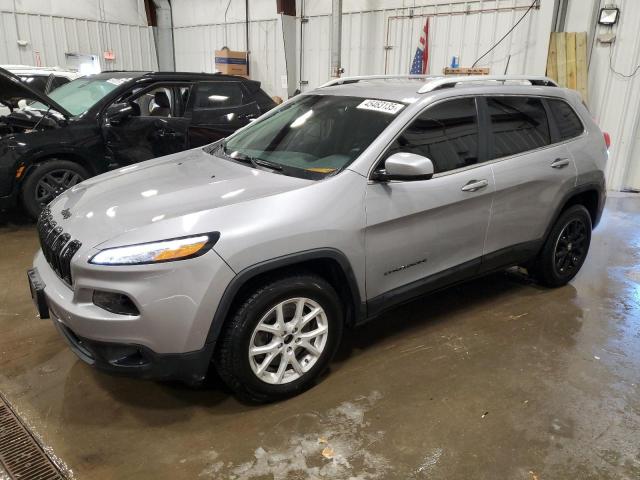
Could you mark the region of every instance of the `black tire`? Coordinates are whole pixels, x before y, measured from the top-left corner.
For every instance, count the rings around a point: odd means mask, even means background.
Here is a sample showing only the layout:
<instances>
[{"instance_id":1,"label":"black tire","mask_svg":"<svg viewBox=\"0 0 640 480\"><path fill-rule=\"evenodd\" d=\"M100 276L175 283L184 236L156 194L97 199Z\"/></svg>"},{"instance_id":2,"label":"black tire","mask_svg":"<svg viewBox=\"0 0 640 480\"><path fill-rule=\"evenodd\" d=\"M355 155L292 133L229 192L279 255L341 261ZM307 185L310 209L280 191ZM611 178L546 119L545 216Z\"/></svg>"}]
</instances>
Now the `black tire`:
<instances>
[{"instance_id":1,"label":"black tire","mask_svg":"<svg viewBox=\"0 0 640 480\"><path fill-rule=\"evenodd\" d=\"M559 287L568 283L578 272L586 259L591 239L592 227L591 217L587 209L581 205L573 205L561 213L550 232L536 261L534 268L534 275L541 284L550 287Z\"/></svg>"},{"instance_id":2,"label":"black tire","mask_svg":"<svg viewBox=\"0 0 640 480\"><path fill-rule=\"evenodd\" d=\"M22 185L21 194L21 202L24 209L27 214L35 220L43 208L54 198L65 190L89 177L87 170L80 165L71 161L56 159L51 159L35 167L29 174ZM44 185L47 185L52 191L45 190ZM45 198L43 196L45 192L51 194Z\"/></svg>"},{"instance_id":3,"label":"black tire","mask_svg":"<svg viewBox=\"0 0 640 480\"><path fill-rule=\"evenodd\" d=\"M219 338L214 357L214 364L220 377L240 399L253 403L264 403L294 396L313 386L318 378L328 366L336 351L341 339L344 322L341 302L333 287L324 279L311 273L298 273L271 279L250 293L227 321ZM262 380L252 369L249 359L249 350L254 330L264 315L281 302L297 297L303 297L313 300L325 311L328 327L328 333L324 348L311 368L295 380L282 384L272 384ZM279 358L275 356L274 362Z\"/></svg>"}]
</instances>

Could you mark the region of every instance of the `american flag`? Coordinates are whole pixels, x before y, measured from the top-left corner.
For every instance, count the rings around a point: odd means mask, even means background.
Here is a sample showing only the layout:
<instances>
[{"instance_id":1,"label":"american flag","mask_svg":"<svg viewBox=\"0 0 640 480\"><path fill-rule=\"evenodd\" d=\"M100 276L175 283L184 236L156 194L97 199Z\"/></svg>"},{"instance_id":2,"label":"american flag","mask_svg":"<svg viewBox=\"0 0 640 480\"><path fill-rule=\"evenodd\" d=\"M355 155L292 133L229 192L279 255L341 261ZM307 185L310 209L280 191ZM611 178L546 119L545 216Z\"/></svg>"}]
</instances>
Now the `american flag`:
<instances>
[{"instance_id":1,"label":"american flag","mask_svg":"<svg viewBox=\"0 0 640 480\"><path fill-rule=\"evenodd\" d=\"M429 31L429 18L428 16L422 31L410 71L410 74L423 74L428 73L428 67L429 47L428 43Z\"/></svg>"}]
</instances>

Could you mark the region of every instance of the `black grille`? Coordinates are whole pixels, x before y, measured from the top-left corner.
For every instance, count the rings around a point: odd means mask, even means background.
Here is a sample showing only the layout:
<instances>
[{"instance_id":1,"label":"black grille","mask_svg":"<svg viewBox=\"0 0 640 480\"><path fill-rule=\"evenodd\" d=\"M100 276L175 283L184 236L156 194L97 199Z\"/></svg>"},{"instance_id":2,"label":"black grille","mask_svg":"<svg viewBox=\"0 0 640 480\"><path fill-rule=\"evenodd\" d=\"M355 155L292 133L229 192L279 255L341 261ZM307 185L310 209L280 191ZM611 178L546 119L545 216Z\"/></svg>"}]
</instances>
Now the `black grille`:
<instances>
[{"instance_id":1,"label":"black grille","mask_svg":"<svg viewBox=\"0 0 640 480\"><path fill-rule=\"evenodd\" d=\"M71 264L71 260L82 244L76 240L72 240L70 235L64 232L61 226L57 225L57 221L53 220L49 209L45 207L40 216L38 222L38 231L41 247L44 255L48 263L60 278L69 285L72 285Z\"/></svg>"}]
</instances>

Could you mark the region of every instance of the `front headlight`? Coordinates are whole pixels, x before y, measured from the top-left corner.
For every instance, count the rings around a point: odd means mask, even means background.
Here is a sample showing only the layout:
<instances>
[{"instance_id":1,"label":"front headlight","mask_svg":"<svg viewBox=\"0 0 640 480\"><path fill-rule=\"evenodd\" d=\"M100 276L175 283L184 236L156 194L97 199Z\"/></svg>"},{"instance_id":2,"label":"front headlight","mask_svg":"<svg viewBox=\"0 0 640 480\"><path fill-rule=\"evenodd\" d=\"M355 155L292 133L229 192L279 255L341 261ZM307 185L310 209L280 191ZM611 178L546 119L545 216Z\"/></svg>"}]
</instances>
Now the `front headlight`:
<instances>
[{"instance_id":1,"label":"front headlight","mask_svg":"<svg viewBox=\"0 0 640 480\"><path fill-rule=\"evenodd\" d=\"M194 258L207 252L215 244L219 237L219 232L207 234L126 246L104 249L90 259L89 263L100 265L135 265L157 263Z\"/></svg>"}]
</instances>

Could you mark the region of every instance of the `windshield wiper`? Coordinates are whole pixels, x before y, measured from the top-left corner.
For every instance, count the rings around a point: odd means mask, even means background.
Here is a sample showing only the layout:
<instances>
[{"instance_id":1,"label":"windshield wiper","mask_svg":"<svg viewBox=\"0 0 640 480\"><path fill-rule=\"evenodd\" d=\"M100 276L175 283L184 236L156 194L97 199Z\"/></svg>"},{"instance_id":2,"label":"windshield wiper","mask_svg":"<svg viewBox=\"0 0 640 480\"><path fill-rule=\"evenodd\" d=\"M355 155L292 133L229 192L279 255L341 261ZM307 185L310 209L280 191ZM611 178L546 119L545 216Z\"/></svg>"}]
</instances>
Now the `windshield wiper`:
<instances>
[{"instance_id":1,"label":"windshield wiper","mask_svg":"<svg viewBox=\"0 0 640 480\"><path fill-rule=\"evenodd\" d=\"M219 147L223 154L227 157L234 160L241 162L250 164L255 167L265 167L277 171L282 171L283 167L278 164L265 160L253 157L237 151L231 152L231 153L227 150L225 142L222 142Z\"/></svg>"},{"instance_id":2,"label":"windshield wiper","mask_svg":"<svg viewBox=\"0 0 640 480\"><path fill-rule=\"evenodd\" d=\"M258 165L266 167L271 169L273 170L280 171L284 170L282 166L276 163L261 159L257 158L253 158L254 163Z\"/></svg>"}]
</instances>

